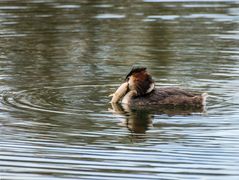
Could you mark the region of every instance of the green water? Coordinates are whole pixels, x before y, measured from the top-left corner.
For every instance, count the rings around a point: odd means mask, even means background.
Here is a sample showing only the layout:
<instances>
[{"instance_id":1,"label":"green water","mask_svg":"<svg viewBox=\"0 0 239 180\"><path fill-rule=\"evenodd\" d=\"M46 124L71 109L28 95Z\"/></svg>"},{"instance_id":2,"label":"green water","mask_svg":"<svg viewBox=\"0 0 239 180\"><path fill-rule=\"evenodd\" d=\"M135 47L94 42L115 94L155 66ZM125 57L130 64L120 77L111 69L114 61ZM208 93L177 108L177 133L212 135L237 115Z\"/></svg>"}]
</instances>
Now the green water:
<instances>
[{"instance_id":1,"label":"green water","mask_svg":"<svg viewBox=\"0 0 239 180\"><path fill-rule=\"evenodd\" d=\"M156 0L134 1L54 0L1 0L0 5L0 179L8 180L59 179L107 179L112 180L127 179L161 179L166 180L197 179L226 179L235 180L239 178L239 110L239 5L237 1L164 1ZM145 109L125 109L121 106L111 107L108 95L115 91L133 65L146 66L152 75L157 86L178 86L208 93L207 111L203 112L182 111L157 109L153 111Z\"/></svg>"}]
</instances>

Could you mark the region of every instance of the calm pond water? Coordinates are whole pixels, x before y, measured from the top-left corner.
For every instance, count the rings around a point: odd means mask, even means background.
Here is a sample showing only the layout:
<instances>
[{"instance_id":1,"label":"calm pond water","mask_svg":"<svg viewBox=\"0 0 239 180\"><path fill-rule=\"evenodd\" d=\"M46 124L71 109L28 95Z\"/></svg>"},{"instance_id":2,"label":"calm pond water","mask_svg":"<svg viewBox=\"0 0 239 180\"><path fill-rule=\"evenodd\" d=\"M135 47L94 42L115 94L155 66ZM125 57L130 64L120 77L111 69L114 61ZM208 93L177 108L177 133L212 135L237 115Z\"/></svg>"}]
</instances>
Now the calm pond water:
<instances>
[{"instance_id":1,"label":"calm pond water","mask_svg":"<svg viewBox=\"0 0 239 180\"><path fill-rule=\"evenodd\" d=\"M107 179L111 180L126 179L171 179L175 180L190 179L239 179L239 28L239 3L235 1L187 1L135 0L131 1L89 0L22 0L1 0L0 5L0 179L8 180L59 179ZM125 109L121 106L111 107L108 96L116 89L133 65L147 66L158 86L179 86L210 93L206 112L197 112L169 110Z\"/></svg>"}]
</instances>

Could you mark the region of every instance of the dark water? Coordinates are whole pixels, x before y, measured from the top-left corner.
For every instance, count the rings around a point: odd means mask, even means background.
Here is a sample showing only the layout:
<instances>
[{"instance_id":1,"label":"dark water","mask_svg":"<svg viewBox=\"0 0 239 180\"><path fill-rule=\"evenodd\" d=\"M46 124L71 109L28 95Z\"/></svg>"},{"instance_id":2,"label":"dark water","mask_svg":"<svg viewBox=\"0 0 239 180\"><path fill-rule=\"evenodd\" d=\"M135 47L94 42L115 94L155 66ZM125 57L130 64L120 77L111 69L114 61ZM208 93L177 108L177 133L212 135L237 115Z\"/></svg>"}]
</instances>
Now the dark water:
<instances>
[{"instance_id":1,"label":"dark water","mask_svg":"<svg viewBox=\"0 0 239 180\"><path fill-rule=\"evenodd\" d=\"M143 1L73 0L1 0L0 5L0 179L22 179L26 180L41 179L107 179L111 180L126 179L172 179L176 180L187 179L239 179L239 35L239 5L237 1L173 1L147 0ZM147 66L159 86L179 86L210 93L206 112L196 112L158 109L153 111L145 109L135 110L119 107L111 107L108 95L112 93L122 81L130 69L134 64Z\"/></svg>"}]
</instances>

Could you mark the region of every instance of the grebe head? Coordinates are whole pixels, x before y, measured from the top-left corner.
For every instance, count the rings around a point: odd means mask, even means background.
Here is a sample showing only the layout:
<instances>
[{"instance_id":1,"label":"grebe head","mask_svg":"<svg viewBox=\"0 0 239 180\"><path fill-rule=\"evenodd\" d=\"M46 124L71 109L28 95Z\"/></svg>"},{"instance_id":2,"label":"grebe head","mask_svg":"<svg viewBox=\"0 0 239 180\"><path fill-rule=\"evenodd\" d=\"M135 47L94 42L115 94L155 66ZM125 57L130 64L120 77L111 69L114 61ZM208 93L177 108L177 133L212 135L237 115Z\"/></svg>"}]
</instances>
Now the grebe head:
<instances>
[{"instance_id":1,"label":"grebe head","mask_svg":"<svg viewBox=\"0 0 239 180\"><path fill-rule=\"evenodd\" d=\"M128 82L128 87L130 91L135 91L137 92L137 96L141 96L149 93L154 90L155 84L151 76L147 71L147 68L145 67L133 67L132 69L127 75L125 79L126 82Z\"/></svg>"},{"instance_id":2,"label":"grebe head","mask_svg":"<svg viewBox=\"0 0 239 180\"><path fill-rule=\"evenodd\" d=\"M123 98L122 102L128 104L132 98L132 97L141 96L142 96L149 93L153 91L155 86L154 82L150 74L147 72L145 67L133 67L132 69L127 75L125 79L125 82L121 84L115 92L116 93L111 94L112 98L110 102L113 103L117 103L123 96Z\"/></svg>"}]
</instances>

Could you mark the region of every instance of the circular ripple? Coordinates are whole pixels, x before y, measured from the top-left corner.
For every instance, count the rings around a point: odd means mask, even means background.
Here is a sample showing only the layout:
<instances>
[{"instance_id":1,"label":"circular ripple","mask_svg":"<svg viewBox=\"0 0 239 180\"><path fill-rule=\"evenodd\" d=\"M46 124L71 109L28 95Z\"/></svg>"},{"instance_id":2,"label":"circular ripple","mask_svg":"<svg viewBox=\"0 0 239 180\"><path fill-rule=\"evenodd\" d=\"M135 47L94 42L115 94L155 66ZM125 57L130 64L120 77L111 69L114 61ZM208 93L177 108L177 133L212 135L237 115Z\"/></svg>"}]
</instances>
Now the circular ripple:
<instances>
[{"instance_id":1,"label":"circular ripple","mask_svg":"<svg viewBox=\"0 0 239 180\"><path fill-rule=\"evenodd\" d=\"M105 106L109 100L106 96L110 93L106 90L110 89L110 87L106 87L102 85L78 85L80 86L56 87L49 87L30 89L17 92L7 91L3 92L1 98L1 102L2 106L1 109L10 111L11 109L17 110L21 110L27 112L35 111L51 113L66 114L70 114L79 115L85 112L93 112L96 108L100 106Z\"/></svg>"}]
</instances>

